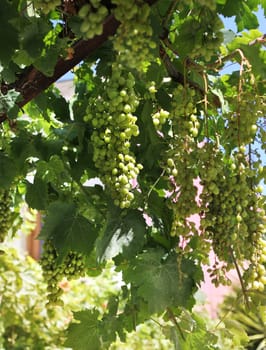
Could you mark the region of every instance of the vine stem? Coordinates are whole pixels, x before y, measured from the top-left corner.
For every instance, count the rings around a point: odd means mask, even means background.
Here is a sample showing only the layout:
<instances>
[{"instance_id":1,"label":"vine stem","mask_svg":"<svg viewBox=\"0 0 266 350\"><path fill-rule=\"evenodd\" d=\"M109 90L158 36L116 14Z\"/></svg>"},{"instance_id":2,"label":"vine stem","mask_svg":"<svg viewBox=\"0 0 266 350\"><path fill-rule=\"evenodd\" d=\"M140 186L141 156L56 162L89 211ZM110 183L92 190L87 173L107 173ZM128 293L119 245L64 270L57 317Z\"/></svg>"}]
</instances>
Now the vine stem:
<instances>
[{"instance_id":1,"label":"vine stem","mask_svg":"<svg viewBox=\"0 0 266 350\"><path fill-rule=\"evenodd\" d=\"M185 341L185 337L183 332L180 326L177 321L175 316L171 309L168 307L167 306L167 311L170 319L174 324L179 332L183 340Z\"/></svg>"},{"instance_id":2,"label":"vine stem","mask_svg":"<svg viewBox=\"0 0 266 350\"><path fill-rule=\"evenodd\" d=\"M250 306L249 301L247 296L245 287L243 279L238 265L235 258L232 248L230 246L230 254L232 259L238 276L240 283L243 294L247 307L250 308Z\"/></svg>"},{"instance_id":3,"label":"vine stem","mask_svg":"<svg viewBox=\"0 0 266 350\"><path fill-rule=\"evenodd\" d=\"M239 148L241 144L240 137L240 126L241 120L240 109L242 90L242 86L243 84L242 77L244 70L244 56L241 50L239 50L239 52L241 59L239 75L238 91L237 100L237 116L238 134L238 146Z\"/></svg>"},{"instance_id":4,"label":"vine stem","mask_svg":"<svg viewBox=\"0 0 266 350\"><path fill-rule=\"evenodd\" d=\"M209 136L208 119L208 95L207 97L208 91L208 83L207 79L206 74L207 73L203 72L202 77L203 77L204 85L204 111L205 125L206 135L209 140Z\"/></svg>"},{"instance_id":5,"label":"vine stem","mask_svg":"<svg viewBox=\"0 0 266 350\"><path fill-rule=\"evenodd\" d=\"M147 197L148 199L150 195L154 188L157 184L161 178L165 173L165 169L163 169L162 173L161 173L154 183L152 185L150 188L150 189L147 195Z\"/></svg>"}]
</instances>

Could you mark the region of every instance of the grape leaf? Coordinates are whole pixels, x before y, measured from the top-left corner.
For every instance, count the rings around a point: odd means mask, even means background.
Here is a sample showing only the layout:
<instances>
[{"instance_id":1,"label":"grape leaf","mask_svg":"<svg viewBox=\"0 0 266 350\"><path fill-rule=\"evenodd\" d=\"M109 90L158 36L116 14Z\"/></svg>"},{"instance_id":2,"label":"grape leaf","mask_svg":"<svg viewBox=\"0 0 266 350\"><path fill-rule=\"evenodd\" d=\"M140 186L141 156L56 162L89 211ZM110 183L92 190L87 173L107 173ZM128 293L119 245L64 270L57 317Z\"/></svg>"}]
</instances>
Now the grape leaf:
<instances>
[{"instance_id":1,"label":"grape leaf","mask_svg":"<svg viewBox=\"0 0 266 350\"><path fill-rule=\"evenodd\" d=\"M172 254L165 258L162 250L158 249L149 249L132 260L127 270L123 271L123 275L126 282L131 282L133 286L138 288L138 295L142 297L147 301L149 309L151 313L161 312L166 308L172 306L184 306L190 308L194 305L193 292L195 286L195 282L191 276L199 269L195 265L191 264L189 270L185 265L190 262L184 260L181 265L181 271L177 261L177 254ZM186 267L186 273L183 273L182 267Z\"/></svg>"},{"instance_id":2,"label":"grape leaf","mask_svg":"<svg viewBox=\"0 0 266 350\"><path fill-rule=\"evenodd\" d=\"M21 30L20 35L21 44L23 48L32 59L34 59L38 58L41 54L44 47L44 37L51 27L51 23L49 26L49 24L45 19L32 17L31 20L26 23L22 26L23 30Z\"/></svg>"},{"instance_id":3,"label":"grape leaf","mask_svg":"<svg viewBox=\"0 0 266 350\"><path fill-rule=\"evenodd\" d=\"M2 48L0 51L0 60L2 64L7 65L10 61L10 59L16 48L18 48L18 32L16 28L10 22L10 18L17 16L16 6L17 6L16 0L11 2L6 0L2 0L1 2L0 21L1 25L0 36L0 40Z\"/></svg>"},{"instance_id":4,"label":"grape leaf","mask_svg":"<svg viewBox=\"0 0 266 350\"><path fill-rule=\"evenodd\" d=\"M64 345L71 348L74 350L98 350L102 349L100 341L99 331L100 327L100 322L98 319L99 315L99 311L95 310L87 310L81 311L74 313L74 318L80 323L71 323L67 330L67 339Z\"/></svg>"},{"instance_id":5,"label":"grape leaf","mask_svg":"<svg viewBox=\"0 0 266 350\"><path fill-rule=\"evenodd\" d=\"M252 70L255 75L264 78L266 77L266 59L265 50L260 50L260 45L249 45L249 43L258 38L262 36L262 34L258 29L254 29L249 31L243 32L241 36L236 37L232 42L227 45L230 51L232 51L240 48L248 59L252 66Z\"/></svg>"},{"instance_id":6,"label":"grape leaf","mask_svg":"<svg viewBox=\"0 0 266 350\"><path fill-rule=\"evenodd\" d=\"M43 227L39 236L40 239L52 239L55 246L56 247L61 258L70 250L83 253L88 254L92 251L94 242L95 242L97 236L97 232L94 226L84 217L78 214L76 204L64 202L56 201L48 206L48 213L45 219Z\"/></svg>"},{"instance_id":7,"label":"grape leaf","mask_svg":"<svg viewBox=\"0 0 266 350\"><path fill-rule=\"evenodd\" d=\"M34 177L34 183L32 184L29 182L27 182L26 202L28 203L29 207L39 210L43 210L46 208L48 201L48 188L47 183L38 177Z\"/></svg>"},{"instance_id":8,"label":"grape leaf","mask_svg":"<svg viewBox=\"0 0 266 350\"><path fill-rule=\"evenodd\" d=\"M17 170L14 162L13 159L12 159L0 152L0 187L8 188L11 184L17 173Z\"/></svg>"},{"instance_id":9,"label":"grape leaf","mask_svg":"<svg viewBox=\"0 0 266 350\"><path fill-rule=\"evenodd\" d=\"M139 211L130 210L125 217L121 218L118 213L111 212L109 216L105 231L102 238L98 242L97 249L98 247L98 259L102 261L110 259L116 256L121 253L125 256L130 259L132 257L142 248L145 241L146 224L142 215Z\"/></svg>"},{"instance_id":10,"label":"grape leaf","mask_svg":"<svg viewBox=\"0 0 266 350\"><path fill-rule=\"evenodd\" d=\"M15 105L18 100L21 94L14 89L11 89L5 94L0 93L0 114L4 114L7 113L9 114L9 118L13 116L10 112L16 107L19 108Z\"/></svg>"},{"instance_id":11,"label":"grape leaf","mask_svg":"<svg viewBox=\"0 0 266 350\"><path fill-rule=\"evenodd\" d=\"M251 10L248 5L246 5L243 1L241 11L236 14L236 22L238 30L239 31L241 31L245 29L253 29L258 27L259 25L257 17Z\"/></svg>"}]
</instances>

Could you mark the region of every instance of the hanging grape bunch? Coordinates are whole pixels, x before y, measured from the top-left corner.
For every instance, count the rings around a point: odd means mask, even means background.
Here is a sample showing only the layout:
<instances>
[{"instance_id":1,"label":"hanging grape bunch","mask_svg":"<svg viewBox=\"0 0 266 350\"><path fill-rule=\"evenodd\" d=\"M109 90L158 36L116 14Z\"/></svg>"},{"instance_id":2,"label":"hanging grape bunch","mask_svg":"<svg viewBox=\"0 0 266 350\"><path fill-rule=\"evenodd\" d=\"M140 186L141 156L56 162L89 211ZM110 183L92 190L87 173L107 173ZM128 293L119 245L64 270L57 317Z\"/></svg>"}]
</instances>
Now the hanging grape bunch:
<instances>
[{"instance_id":1,"label":"hanging grape bunch","mask_svg":"<svg viewBox=\"0 0 266 350\"><path fill-rule=\"evenodd\" d=\"M230 111L226 116L228 120L227 136L230 143L237 145L240 144L248 144L253 142L258 130L259 121L265 114L265 102L262 97L258 95L257 91L254 89L250 89L250 91L245 91L241 92L241 101L234 103L237 99L237 97L233 95L234 102L230 104L234 106L234 110Z\"/></svg>"},{"instance_id":2,"label":"hanging grape bunch","mask_svg":"<svg viewBox=\"0 0 266 350\"><path fill-rule=\"evenodd\" d=\"M103 22L108 13L108 11L106 7L102 5L100 0L91 0L90 3L87 3L82 6L78 13L79 18L82 20L80 27L80 31L82 32L85 39L90 39L94 37L95 35L99 35L102 34L103 28Z\"/></svg>"},{"instance_id":3,"label":"hanging grape bunch","mask_svg":"<svg viewBox=\"0 0 266 350\"><path fill-rule=\"evenodd\" d=\"M207 144L202 151L200 170L200 176L203 187L203 191L200 197L204 214L201 220L201 227L204 233L206 239L210 239L213 244L213 248L218 258L228 264L228 268L233 268L233 257L238 261L252 260L254 252L263 233L265 222L265 216L256 182L256 173L250 167L242 149L236 152L228 159L224 159L221 151L214 149L212 145Z\"/></svg>"},{"instance_id":4,"label":"hanging grape bunch","mask_svg":"<svg viewBox=\"0 0 266 350\"><path fill-rule=\"evenodd\" d=\"M104 92L95 99L91 100L84 120L91 122L94 129L91 138L94 148L94 154L93 158L95 165L99 170L101 179L109 189L116 205L122 208L129 207L134 197L132 190L132 181L136 179L142 166L136 163L134 156L130 150L131 143L130 141L133 136L137 136L139 132L138 126L136 125L137 117L133 115L138 104L138 100L134 90L135 79L131 73L125 73L121 64L114 63L112 67L112 75L105 83Z\"/></svg>"},{"instance_id":5,"label":"hanging grape bunch","mask_svg":"<svg viewBox=\"0 0 266 350\"><path fill-rule=\"evenodd\" d=\"M248 289L255 290L264 291L266 284L266 243L265 238L261 238L258 242L256 249L253 254L253 256L251 260L251 263L246 270L244 274L244 278L248 283ZM265 222L266 220L266 216L264 220Z\"/></svg>"},{"instance_id":6,"label":"hanging grape bunch","mask_svg":"<svg viewBox=\"0 0 266 350\"><path fill-rule=\"evenodd\" d=\"M44 278L47 284L47 287L49 304L60 304L60 297L63 292L59 285L63 278L65 277L70 280L83 276L85 273L85 263L82 254L72 251L68 253L60 263L58 263L58 254L55 248L50 240L46 240L43 246L43 252L40 261L42 267L43 273Z\"/></svg>"},{"instance_id":7,"label":"hanging grape bunch","mask_svg":"<svg viewBox=\"0 0 266 350\"><path fill-rule=\"evenodd\" d=\"M112 3L116 5L116 6L113 12L116 19L121 23L113 40L114 49L115 49L119 56L119 61L124 65L141 71L145 66L145 62L149 61L153 58L150 54L150 48L155 48L155 45L151 38L152 36L152 28L149 19L150 11L150 6L142 0L133 1L113 0Z\"/></svg>"},{"instance_id":8,"label":"hanging grape bunch","mask_svg":"<svg viewBox=\"0 0 266 350\"><path fill-rule=\"evenodd\" d=\"M12 216L11 206L12 204L12 198L9 190L0 189L0 206L1 210L0 223L0 242L3 242L7 235L9 230L12 226L12 221L13 223Z\"/></svg>"},{"instance_id":9,"label":"hanging grape bunch","mask_svg":"<svg viewBox=\"0 0 266 350\"><path fill-rule=\"evenodd\" d=\"M169 150L167 151L165 168L170 180L169 185L169 189L171 193L169 205L173 211L174 218L170 235L186 237L192 233L197 233L193 224L189 218L190 215L196 214L199 210L198 206L196 202L197 189L194 183L196 176L194 164L195 162L194 151L197 147L197 143L195 138L198 134L199 122L196 114L197 112L195 107L197 98L195 91L185 86L179 85L173 90L173 101L171 111L169 117L173 136L169 140Z\"/></svg>"}]
</instances>

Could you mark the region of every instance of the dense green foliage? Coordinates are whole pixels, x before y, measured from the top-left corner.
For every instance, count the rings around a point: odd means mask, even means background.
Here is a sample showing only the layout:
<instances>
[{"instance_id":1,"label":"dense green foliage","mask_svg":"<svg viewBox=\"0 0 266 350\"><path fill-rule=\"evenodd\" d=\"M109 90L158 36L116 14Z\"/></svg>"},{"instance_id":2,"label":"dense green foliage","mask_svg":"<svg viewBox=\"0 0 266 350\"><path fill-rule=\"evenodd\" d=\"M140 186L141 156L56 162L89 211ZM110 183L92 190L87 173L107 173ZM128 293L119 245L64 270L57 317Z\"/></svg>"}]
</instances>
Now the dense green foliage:
<instances>
[{"instance_id":1,"label":"dense green foliage","mask_svg":"<svg viewBox=\"0 0 266 350\"><path fill-rule=\"evenodd\" d=\"M26 201L28 206L44 213L44 223L40 236L45 243L41 262L50 294L48 308L61 301L58 283L62 277L76 277L80 274L96 275L104 269L107 261L112 260L122 277L121 288L109 301L103 314L92 306L75 314L78 323L70 325L66 343L79 350L108 348L118 337L122 340L140 324L156 315L169 323L168 335L178 349L217 349L218 344L202 322L190 313L195 303L195 295L203 278L202 266L207 263L214 284L230 284L226 273L234 267L237 271L246 304L251 302L252 290L264 291L266 275L265 226L265 197L262 193L266 172L263 156L266 147L265 112L266 52L263 47L266 38L258 29L257 10L266 11L265 1L187 0L175 1L71 0L2 0L0 18L5 31L1 31L0 73L1 77L0 112L1 131L0 146L0 177L1 199L13 198L12 209L5 202L1 207L4 213L1 219L1 238L8 227L10 236L16 228L5 225L12 213L17 214L20 202ZM73 67L75 89L72 101L66 101L51 83ZM224 28L222 17L235 17L237 33ZM213 250L216 256L214 264L209 263L209 253ZM188 324L195 324L196 334L189 332ZM89 185L95 177L101 180L100 185ZM232 70L228 75L222 70L232 63ZM185 323L190 316L191 323Z\"/></svg>"}]
</instances>

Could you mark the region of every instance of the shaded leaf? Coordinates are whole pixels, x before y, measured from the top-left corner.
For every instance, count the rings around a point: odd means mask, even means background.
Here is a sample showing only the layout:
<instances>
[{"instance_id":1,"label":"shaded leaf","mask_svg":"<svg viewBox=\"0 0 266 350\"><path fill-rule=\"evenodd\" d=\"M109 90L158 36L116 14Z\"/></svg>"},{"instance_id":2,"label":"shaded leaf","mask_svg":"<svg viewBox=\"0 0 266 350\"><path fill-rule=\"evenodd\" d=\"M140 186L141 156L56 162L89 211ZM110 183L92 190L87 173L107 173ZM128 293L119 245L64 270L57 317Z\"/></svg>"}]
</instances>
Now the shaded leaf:
<instances>
[{"instance_id":1,"label":"shaded leaf","mask_svg":"<svg viewBox=\"0 0 266 350\"><path fill-rule=\"evenodd\" d=\"M123 255L127 258L131 258L142 248L145 241L146 224L141 212L132 210L131 209L125 217L121 218L118 212L112 212L109 217L107 223L103 236L98 242L97 249L98 247L98 259L102 261L110 259L116 256L121 253Z\"/></svg>"},{"instance_id":2,"label":"shaded leaf","mask_svg":"<svg viewBox=\"0 0 266 350\"><path fill-rule=\"evenodd\" d=\"M54 244L58 251L59 255L63 256L70 250L83 253L88 254L93 250L93 246L97 236L97 232L94 226L86 219L82 216L78 214L76 205L73 203L69 203L58 201L56 201L49 205L47 215L44 222L44 225L39 236L42 239L52 239Z\"/></svg>"},{"instance_id":3,"label":"shaded leaf","mask_svg":"<svg viewBox=\"0 0 266 350\"><path fill-rule=\"evenodd\" d=\"M13 181L17 173L16 165L12 159L0 152L0 187L9 188Z\"/></svg>"},{"instance_id":4,"label":"shaded leaf","mask_svg":"<svg viewBox=\"0 0 266 350\"><path fill-rule=\"evenodd\" d=\"M48 201L48 187L46 182L41 179L37 177L35 177L33 185L29 182L27 182L26 202L28 203L29 207L39 210L43 210L46 208Z\"/></svg>"},{"instance_id":5,"label":"shaded leaf","mask_svg":"<svg viewBox=\"0 0 266 350\"><path fill-rule=\"evenodd\" d=\"M70 347L74 350L98 350L102 349L100 341L99 332L100 321L98 321L99 311L95 310L87 310L74 313L74 319L80 323L71 323L67 330L67 339L64 346Z\"/></svg>"},{"instance_id":6,"label":"shaded leaf","mask_svg":"<svg viewBox=\"0 0 266 350\"><path fill-rule=\"evenodd\" d=\"M172 254L167 257L164 257L164 252L159 249L149 249L136 257L135 259L131 261L128 270L124 271L123 275L126 282L130 282L137 290L138 295L144 298L148 304L148 307L151 313L162 312L165 308L173 306L183 306L189 308L193 306L194 302L193 295L193 291L195 288L195 283L193 275L198 268L195 266L190 265L189 270L184 273L182 267L187 270L187 260L182 261L181 270L178 264L176 254Z\"/></svg>"}]
</instances>

